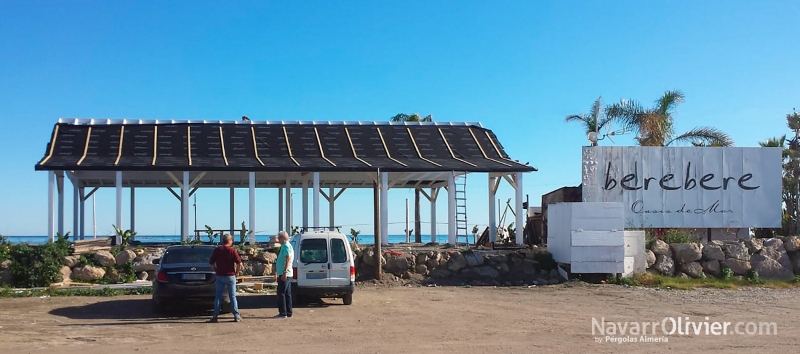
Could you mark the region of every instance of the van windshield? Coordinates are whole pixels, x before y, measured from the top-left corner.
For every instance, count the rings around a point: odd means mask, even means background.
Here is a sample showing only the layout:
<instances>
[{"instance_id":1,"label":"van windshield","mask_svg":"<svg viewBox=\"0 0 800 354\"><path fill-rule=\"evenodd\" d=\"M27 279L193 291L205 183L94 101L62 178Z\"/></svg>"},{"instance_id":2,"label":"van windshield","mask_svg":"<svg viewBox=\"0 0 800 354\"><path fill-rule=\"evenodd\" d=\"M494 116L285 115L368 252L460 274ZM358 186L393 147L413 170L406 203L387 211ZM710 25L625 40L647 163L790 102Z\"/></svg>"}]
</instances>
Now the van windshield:
<instances>
[{"instance_id":1,"label":"van windshield","mask_svg":"<svg viewBox=\"0 0 800 354\"><path fill-rule=\"evenodd\" d=\"M325 239L306 239L301 242L300 262L305 264L312 263L328 263L328 256L327 243Z\"/></svg>"}]
</instances>

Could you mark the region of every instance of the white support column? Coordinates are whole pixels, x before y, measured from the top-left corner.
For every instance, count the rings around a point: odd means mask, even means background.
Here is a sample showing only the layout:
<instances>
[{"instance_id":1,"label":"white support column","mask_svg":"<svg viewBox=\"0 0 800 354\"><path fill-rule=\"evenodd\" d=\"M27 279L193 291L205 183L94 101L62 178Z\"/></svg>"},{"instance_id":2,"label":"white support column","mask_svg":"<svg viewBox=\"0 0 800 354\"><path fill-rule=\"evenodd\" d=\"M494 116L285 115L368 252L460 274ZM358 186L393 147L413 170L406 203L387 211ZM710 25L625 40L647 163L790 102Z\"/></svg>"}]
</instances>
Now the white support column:
<instances>
[{"instance_id":1,"label":"white support column","mask_svg":"<svg viewBox=\"0 0 800 354\"><path fill-rule=\"evenodd\" d=\"M457 241L456 226L456 200L455 193L456 195L455 175L453 171L448 174L448 183L447 187L448 195L448 243L452 245L456 245Z\"/></svg>"},{"instance_id":2,"label":"white support column","mask_svg":"<svg viewBox=\"0 0 800 354\"><path fill-rule=\"evenodd\" d=\"M309 225L308 195L308 181L305 177L302 181L302 228L307 229Z\"/></svg>"},{"instance_id":3,"label":"white support column","mask_svg":"<svg viewBox=\"0 0 800 354\"><path fill-rule=\"evenodd\" d=\"M313 227L317 229L320 225L320 177L319 172L314 172L313 175L313 183L312 181L313 189L312 193L313 207Z\"/></svg>"},{"instance_id":4,"label":"white support column","mask_svg":"<svg viewBox=\"0 0 800 354\"><path fill-rule=\"evenodd\" d=\"M488 182L489 190L488 188L489 194L488 203L489 219L488 223L489 231L489 239L492 243L496 242L497 233L496 210L494 204L496 193L496 181L497 177L495 177L489 174Z\"/></svg>"},{"instance_id":5,"label":"white support column","mask_svg":"<svg viewBox=\"0 0 800 354\"><path fill-rule=\"evenodd\" d=\"M85 198L86 200L85 193L85 187L80 187L79 190L80 201L79 204L79 230L80 240L85 240Z\"/></svg>"},{"instance_id":6,"label":"white support column","mask_svg":"<svg viewBox=\"0 0 800 354\"><path fill-rule=\"evenodd\" d=\"M516 245L522 245L523 241L524 221L523 216L527 214L523 209L523 176L522 172L516 172L515 175L515 205L516 218L515 222L516 240Z\"/></svg>"},{"instance_id":7,"label":"white support column","mask_svg":"<svg viewBox=\"0 0 800 354\"><path fill-rule=\"evenodd\" d=\"M381 172L380 179L381 177L380 188L380 218L381 236L382 240L381 241L382 245L389 245L388 238L388 183L388 172Z\"/></svg>"},{"instance_id":8,"label":"white support column","mask_svg":"<svg viewBox=\"0 0 800 354\"><path fill-rule=\"evenodd\" d=\"M287 233L291 230L284 229L284 187L280 186L278 188L278 227L279 231L287 231Z\"/></svg>"},{"instance_id":9,"label":"white support column","mask_svg":"<svg viewBox=\"0 0 800 354\"><path fill-rule=\"evenodd\" d=\"M134 187L130 187L130 193L131 191L130 198L130 230L134 232L135 232L135 189Z\"/></svg>"},{"instance_id":10,"label":"white support column","mask_svg":"<svg viewBox=\"0 0 800 354\"><path fill-rule=\"evenodd\" d=\"M291 184L291 180L287 178L286 182L285 203L286 208L285 209L285 220L286 228L290 233L293 225L292 214L292 210L293 206L292 205Z\"/></svg>"},{"instance_id":11,"label":"white support column","mask_svg":"<svg viewBox=\"0 0 800 354\"><path fill-rule=\"evenodd\" d=\"M438 188L431 188L431 194L430 198L431 206L431 242L433 243L437 242L437 238L436 211L436 202L438 195Z\"/></svg>"},{"instance_id":12,"label":"white support column","mask_svg":"<svg viewBox=\"0 0 800 354\"><path fill-rule=\"evenodd\" d=\"M191 181L190 180L188 171L184 171L183 175L181 199L181 209L182 207L181 216L182 214L181 223L181 240L184 241L188 240L190 235L189 224L189 204L190 185Z\"/></svg>"},{"instance_id":13,"label":"white support column","mask_svg":"<svg viewBox=\"0 0 800 354\"><path fill-rule=\"evenodd\" d=\"M116 226L124 230L125 229L122 225L122 171L117 171L115 180L116 192ZM116 245L120 245L122 240L118 234L116 240ZM188 182L186 182L186 183L188 187Z\"/></svg>"},{"instance_id":14,"label":"white support column","mask_svg":"<svg viewBox=\"0 0 800 354\"><path fill-rule=\"evenodd\" d=\"M55 182L55 171L49 171L48 174L48 238L51 242L55 240Z\"/></svg>"},{"instance_id":15,"label":"white support column","mask_svg":"<svg viewBox=\"0 0 800 354\"><path fill-rule=\"evenodd\" d=\"M251 245L255 244L256 216L256 172L249 172L249 211L248 240Z\"/></svg>"},{"instance_id":16,"label":"white support column","mask_svg":"<svg viewBox=\"0 0 800 354\"><path fill-rule=\"evenodd\" d=\"M81 195L80 190L79 181L72 179L73 191L73 219L72 236L72 240L79 240L80 224L80 209Z\"/></svg>"},{"instance_id":17,"label":"white support column","mask_svg":"<svg viewBox=\"0 0 800 354\"><path fill-rule=\"evenodd\" d=\"M64 188L64 176L63 172L59 171L56 176L57 187L58 197L57 195L58 201L58 219L57 217L58 226L57 230L59 234L64 235Z\"/></svg>"},{"instance_id":18,"label":"white support column","mask_svg":"<svg viewBox=\"0 0 800 354\"><path fill-rule=\"evenodd\" d=\"M230 209L230 213L229 217L230 221L230 232L232 236L235 235L236 228L235 225L235 187L230 187L230 200L229 205Z\"/></svg>"},{"instance_id":19,"label":"white support column","mask_svg":"<svg viewBox=\"0 0 800 354\"><path fill-rule=\"evenodd\" d=\"M335 200L334 187L330 187L329 190L329 230L333 232L335 225Z\"/></svg>"}]
</instances>

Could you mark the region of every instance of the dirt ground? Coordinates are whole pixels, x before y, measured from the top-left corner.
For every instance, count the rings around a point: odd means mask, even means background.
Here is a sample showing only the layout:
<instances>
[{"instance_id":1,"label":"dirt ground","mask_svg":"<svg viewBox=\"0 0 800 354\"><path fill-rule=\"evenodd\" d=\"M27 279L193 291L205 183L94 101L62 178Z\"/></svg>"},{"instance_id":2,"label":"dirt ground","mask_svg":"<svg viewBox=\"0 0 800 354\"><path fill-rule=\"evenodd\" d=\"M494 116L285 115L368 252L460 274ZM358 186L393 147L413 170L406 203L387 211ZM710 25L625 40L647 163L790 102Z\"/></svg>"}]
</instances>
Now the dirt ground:
<instances>
[{"instance_id":1,"label":"dirt ground","mask_svg":"<svg viewBox=\"0 0 800 354\"><path fill-rule=\"evenodd\" d=\"M339 300L326 300L325 305L309 305L296 308L292 319L274 319L276 301L273 295L250 294L239 296L244 322L234 324L229 314L216 324L205 323L209 316L186 313L159 318L150 311L149 296L28 298L0 299L0 353L222 353L226 352L345 353L622 353L796 353L799 345L800 289L772 290L767 289L678 291L569 283L557 286L512 288L472 287L360 287L351 306L343 306ZM753 336L673 335L664 343L608 343L597 333L592 335L592 317L609 321L660 321L667 316L688 318L702 322L707 315L711 321L777 322L778 335Z\"/></svg>"}]
</instances>

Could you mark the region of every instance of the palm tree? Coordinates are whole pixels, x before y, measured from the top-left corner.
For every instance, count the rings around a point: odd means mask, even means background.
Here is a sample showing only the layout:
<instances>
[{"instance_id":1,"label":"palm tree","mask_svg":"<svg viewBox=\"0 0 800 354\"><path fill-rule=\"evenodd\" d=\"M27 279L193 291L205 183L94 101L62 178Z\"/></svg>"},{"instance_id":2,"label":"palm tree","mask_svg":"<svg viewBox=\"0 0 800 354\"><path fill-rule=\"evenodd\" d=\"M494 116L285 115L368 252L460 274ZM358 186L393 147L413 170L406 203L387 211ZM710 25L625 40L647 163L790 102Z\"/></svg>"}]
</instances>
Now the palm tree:
<instances>
[{"instance_id":1,"label":"palm tree","mask_svg":"<svg viewBox=\"0 0 800 354\"><path fill-rule=\"evenodd\" d=\"M611 124L611 120L607 115L602 117L602 97L599 97L592 105L590 113L588 116L584 114L574 115L570 115L565 118L565 122L580 122L584 127L586 134L593 132L599 133L600 130ZM597 146L597 142L592 142L592 146Z\"/></svg>"},{"instance_id":2,"label":"palm tree","mask_svg":"<svg viewBox=\"0 0 800 354\"><path fill-rule=\"evenodd\" d=\"M416 188L415 191L414 223L415 243L422 243L421 226L421 211L420 213L421 196L420 189ZM399 113L391 118L390 121L395 122L432 122L433 120L432 115L428 115L423 117L416 113L410 115L402 113Z\"/></svg>"},{"instance_id":3,"label":"palm tree","mask_svg":"<svg viewBox=\"0 0 800 354\"><path fill-rule=\"evenodd\" d=\"M623 100L606 108L606 114L611 120L620 122L626 128L637 134L636 141L642 146L668 146L674 143L692 144L696 146L733 146L733 141L727 134L713 127L697 127L677 136L674 130L674 120L673 116L676 108L684 99L683 93L677 90L667 91L656 101L652 108L644 108L635 100Z\"/></svg>"}]
</instances>

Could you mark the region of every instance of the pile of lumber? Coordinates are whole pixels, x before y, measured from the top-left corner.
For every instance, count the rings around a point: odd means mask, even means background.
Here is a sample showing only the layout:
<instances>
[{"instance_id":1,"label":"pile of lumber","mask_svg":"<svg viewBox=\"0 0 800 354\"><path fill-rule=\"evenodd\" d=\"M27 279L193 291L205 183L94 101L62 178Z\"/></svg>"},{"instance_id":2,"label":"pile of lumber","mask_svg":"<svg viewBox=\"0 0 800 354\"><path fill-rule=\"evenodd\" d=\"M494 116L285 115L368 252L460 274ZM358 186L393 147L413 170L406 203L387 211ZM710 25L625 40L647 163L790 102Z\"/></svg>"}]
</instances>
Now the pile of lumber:
<instances>
[{"instance_id":1,"label":"pile of lumber","mask_svg":"<svg viewBox=\"0 0 800 354\"><path fill-rule=\"evenodd\" d=\"M112 249L111 242L111 238L107 237L103 237L105 238L100 238L88 240L80 240L73 242L72 247L72 255L82 255L104 250L109 251Z\"/></svg>"}]
</instances>

